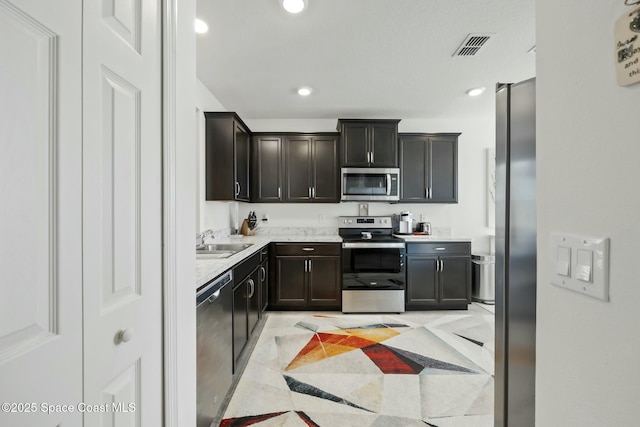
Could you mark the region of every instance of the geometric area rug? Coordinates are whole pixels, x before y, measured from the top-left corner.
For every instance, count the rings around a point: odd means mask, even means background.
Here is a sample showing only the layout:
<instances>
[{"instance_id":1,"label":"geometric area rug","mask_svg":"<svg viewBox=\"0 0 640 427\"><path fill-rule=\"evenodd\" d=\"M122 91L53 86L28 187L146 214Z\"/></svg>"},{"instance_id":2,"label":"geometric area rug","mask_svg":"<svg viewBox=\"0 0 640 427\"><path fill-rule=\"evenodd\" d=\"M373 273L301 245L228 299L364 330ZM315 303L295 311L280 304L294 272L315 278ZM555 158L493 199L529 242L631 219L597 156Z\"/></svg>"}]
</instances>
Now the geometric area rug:
<instances>
[{"instance_id":1,"label":"geometric area rug","mask_svg":"<svg viewBox=\"0 0 640 427\"><path fill-rule=\"evenodd\" d=\"M494 363L494 315L472 304L468 311L418 312L370 315L331 313L269 313L264 327L220 423L221 427L296 427L330 427L334 426L383 427L393 426L480 427L493 427Z\"/></svg>"}]
</instances>

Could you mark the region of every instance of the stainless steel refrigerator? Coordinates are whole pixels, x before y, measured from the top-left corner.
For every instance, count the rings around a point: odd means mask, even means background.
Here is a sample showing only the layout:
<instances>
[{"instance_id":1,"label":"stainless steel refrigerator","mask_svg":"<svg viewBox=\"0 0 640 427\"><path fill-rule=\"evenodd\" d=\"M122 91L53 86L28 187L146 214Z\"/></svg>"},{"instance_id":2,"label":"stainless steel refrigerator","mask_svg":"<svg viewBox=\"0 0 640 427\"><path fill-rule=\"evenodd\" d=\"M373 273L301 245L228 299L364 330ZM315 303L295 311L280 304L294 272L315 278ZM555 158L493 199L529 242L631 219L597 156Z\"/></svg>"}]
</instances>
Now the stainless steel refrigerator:
<instances>
[{"instance_id":1,"label":"stainless steel refrigerator","mask_svg":"<svg viewBox=\"0 0 640 427\"><path fill-rule=\"evenodd\" d=\"M496 307L495 378L495 427L531 427L535 425L535 352L536 306L536 152L535 78L516 84L498 84L496 92Z\"/></svg>"}]
</instances>

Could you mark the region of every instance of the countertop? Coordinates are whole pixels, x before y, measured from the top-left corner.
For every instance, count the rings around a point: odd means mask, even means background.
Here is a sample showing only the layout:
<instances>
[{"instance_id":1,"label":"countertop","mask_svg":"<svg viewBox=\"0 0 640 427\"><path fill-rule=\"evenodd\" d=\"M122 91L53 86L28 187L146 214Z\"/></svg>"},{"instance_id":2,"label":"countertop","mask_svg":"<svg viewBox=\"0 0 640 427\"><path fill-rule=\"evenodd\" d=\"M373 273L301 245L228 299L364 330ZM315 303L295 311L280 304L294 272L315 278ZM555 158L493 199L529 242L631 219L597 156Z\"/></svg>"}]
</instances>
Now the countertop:
<instances>
[{"instance_id":1,"label":"countertop","mask_svg":"<svg viewBox=\"0 0 640 427\"><path fill-rule=\"evenodd\" d=\"M394 234L395 237L401 238L407 242L467 242L471 242L473 238L463 237L448 237L428 235L404 235Z\"/></svg>"},{"instance_id":2,"label":"countertop","mask_svg":"<svg viewBox=\"0 0 640 427\"><path fill-rule=\"evenodd\" d=\"M221 238L215 239L210 243L250 243L253 245L248 248L239 252L228 258L215 258L211 259L201 258L196 258L196 290L240 262L254 254L266 245L272 242L334 242L338 243L342 242L342 238L338 235L300 235L263 235Z\"/></svg>"},{"instance_id":3,"label":"countertop","mask_svg":"<svg viewBox=\"0 0 640 427\"><path fill-rule=\"evenodd\" d=\"M254 254L266 245L272 242L333 242L338 243L342 242L342 238L338 235L327 235L317 234L313 235L293 234L265 234L263 235L220 238L215 239L210 243L252 243L250 247L237 253L231 257L222 259L218 258L209 259L201 258L196 258L196 290L240 262ZM425 235L394 235L408 242L471 242L472 238L458 237L426 236Z\"/></svg>"}]
</instances>

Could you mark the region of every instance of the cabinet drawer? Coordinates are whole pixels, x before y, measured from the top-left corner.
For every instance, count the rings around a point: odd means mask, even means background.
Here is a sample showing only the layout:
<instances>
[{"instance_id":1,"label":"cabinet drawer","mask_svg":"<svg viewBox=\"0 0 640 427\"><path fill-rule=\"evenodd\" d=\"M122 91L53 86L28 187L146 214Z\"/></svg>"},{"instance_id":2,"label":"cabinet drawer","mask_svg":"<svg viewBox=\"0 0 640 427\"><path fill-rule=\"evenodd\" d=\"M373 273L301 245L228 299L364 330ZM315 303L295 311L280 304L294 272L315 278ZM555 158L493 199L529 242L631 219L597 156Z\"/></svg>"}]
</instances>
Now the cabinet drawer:
<instances>
[{"instance_id":1,"label":"cabinet drawer","mask_svg":"<svg viewBox=\"0 0 640 427\"><path fill-rule=\"evenodd\" d=\"M444 254L455 254L470 255L471 251L471 242L431 242L429 243L407 243L407 254L433 254L437 255Z\"/></svg>"},{"instance_id":2,"label":"cabinet drawer","mask_svg":"<svg viewBox=\"0 0 640 427\"><path fill-rule=\"evenodd\" d=\"M340 255L341 251L341 245L337 243L311 243L301 244L275 243L275 251L277 256L305 256L328 255Z\"/></svg>"},{"instance_id":3,"label":"cabinet drawer","mask_svg":"<svg viewBox=\"0 0 640 427\"><path fill-rule=\"evenodd\" d=\"M260 265L260 252L256 252L256 253L252 255L238 264L233 268L234 279L235 285L239 284Z\"/></svg>"}]
</instances>

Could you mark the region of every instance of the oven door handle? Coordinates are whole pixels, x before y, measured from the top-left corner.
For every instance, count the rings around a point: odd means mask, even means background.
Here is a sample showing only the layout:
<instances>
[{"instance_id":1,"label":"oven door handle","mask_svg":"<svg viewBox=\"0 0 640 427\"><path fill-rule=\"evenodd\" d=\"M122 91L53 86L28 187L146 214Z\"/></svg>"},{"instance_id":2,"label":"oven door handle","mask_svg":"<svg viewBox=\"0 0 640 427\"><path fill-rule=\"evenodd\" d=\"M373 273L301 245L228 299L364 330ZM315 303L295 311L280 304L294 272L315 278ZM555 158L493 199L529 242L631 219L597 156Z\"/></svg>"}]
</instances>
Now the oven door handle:
<instances>
[{"instance_id":1,"label":"oven door handle","mask_svg":"<svg viewBox=\"0 0 640 427\"><path fill-rule=\"evenodd\" d=\"M405 242L376 242L378 243L370 242L342 242L342 248L349 249L372 248L394 248L405 249Z\"/></svg>"}]
</instances>

